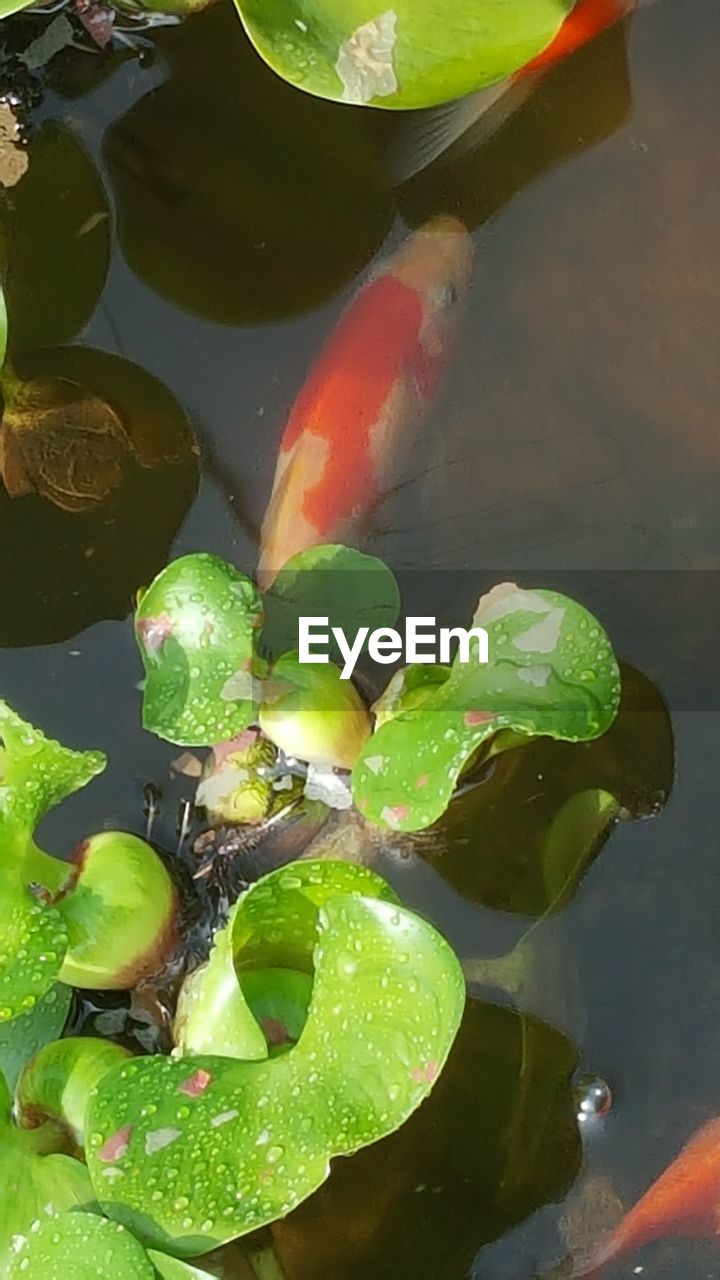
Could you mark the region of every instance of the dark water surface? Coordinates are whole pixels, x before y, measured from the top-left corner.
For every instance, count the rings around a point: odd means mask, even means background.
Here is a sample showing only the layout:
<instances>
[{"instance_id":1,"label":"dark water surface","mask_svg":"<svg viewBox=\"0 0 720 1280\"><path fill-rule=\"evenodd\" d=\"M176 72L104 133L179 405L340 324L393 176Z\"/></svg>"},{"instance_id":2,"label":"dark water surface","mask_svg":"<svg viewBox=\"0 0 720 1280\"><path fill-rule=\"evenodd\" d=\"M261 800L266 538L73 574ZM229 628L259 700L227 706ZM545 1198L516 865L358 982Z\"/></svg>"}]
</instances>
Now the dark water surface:
<instances>
[{"instance_id":1,"label":"dark water surface","mask_svg":"<svg viewBox=\"0 0 720 1280\"><path fill-rule=\"evenodd\" d=\"M406 479L380 510L366 545L404 573L422 612L450 610L458 623L482 587L511 576L570 591L601 615L624 658L658 682L671 710L677 776L662 814L617 826L568 907L549 922L539 945L531 1019L475 990L453 1059L431 1100L400 1134L338 1166L328 1185L273 1233L287 1280L532 1280L565 1253L561 1217L588 1186L589 1244L603 1223L601 1190L628 1208L703 1121L720 1111L720 841L715 803L720 772L720 713L713 632L696 679L677 679L720 589L720 434L718 427L720 16L716 0L665 0L609 33L553 74L491 142L394 190L382 169L384 119L305 98L277 81L255 58L228 3L154 36L154 60L126 59L105 80L86 65L92 54L61 60L34 119L56 175L64 154L55 121L90 155L103 182L88 176L88 212L110 212L85 237L113 232L107 281L93 311L91 275L105 270L101 244L94 267L52 249L66 194L61 181L36 209L31 250L47 240L55 301L70 317L58 336L29 307L25 350L61 339L119 354L161 379L187 413L203 454L196 493L195 456L179 446L179 461L151 476L139 468L120 493L91 514L60 513L41 498L0 498L1 691L23 715L74 746L101 746L110 756L107 773L46 823L45 844L66 853L90 830L120 826L143 833L142 785L166 787L176 750L139 731L138 659L128 619L134 592L172 555L211 549L252 573L282 425L309 366L367 264L434 213L453 212L474 232L476 263L472 291L440 398L413 442ZM603 785L634 815L647 815L669 789L674 751L661 703L649 684L627 675L628 709L611 742L587 748L533 747L523 765L506 766L405 859L385 850L377 865L469 960L503 951L543 909L542 860L547 826L567 791ZM683 1240L654 1245L607 1272L608 1277L720 1278L720 1246ZM578 1134L572 1073L601 1075L614 1091L612 1112ZM160 812L159 838L173 848L178 794Z\"/></svg>"}]
</instances>

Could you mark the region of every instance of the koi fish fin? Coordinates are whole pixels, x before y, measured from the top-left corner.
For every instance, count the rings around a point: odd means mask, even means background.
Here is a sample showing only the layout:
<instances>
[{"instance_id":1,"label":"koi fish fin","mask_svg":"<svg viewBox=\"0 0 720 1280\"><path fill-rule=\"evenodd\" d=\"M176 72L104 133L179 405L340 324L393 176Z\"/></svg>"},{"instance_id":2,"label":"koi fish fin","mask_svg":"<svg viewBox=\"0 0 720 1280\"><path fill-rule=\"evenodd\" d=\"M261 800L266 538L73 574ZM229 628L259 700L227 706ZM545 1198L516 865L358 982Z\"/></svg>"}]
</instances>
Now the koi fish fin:
<instances>
[{"instance_id":1,"label":"koi fish fin","mask_svg":"<svg viewBox=\"0 0 720 1280\"><path fill-rule=\"evenodd\" d=\"M537 77L529 76L522 80L508 78L461 99L435 107L399 114L386 143L385 160L388 173L394 185L401 185L428 167L457 144L457 154L463 154L479 146L505 123L525 101L534 88Z\"/></svg>"},{"instance_id":2,"label":"koi fish fin","mask_svg":"<svg viewBox=\"0 0 720 1280\"><path fill-rule=\"evenodd\" d=\"M597 1280L606 1264L620 1255L625 1254L652 1240L667 1237L716 1237L720 1205L720 1117L705 1124L688 1142L678 1155L627 1214L603 1245L590 1257L576 1264L572 1274L574 1280Z\"/></svg>"}]
</instances>

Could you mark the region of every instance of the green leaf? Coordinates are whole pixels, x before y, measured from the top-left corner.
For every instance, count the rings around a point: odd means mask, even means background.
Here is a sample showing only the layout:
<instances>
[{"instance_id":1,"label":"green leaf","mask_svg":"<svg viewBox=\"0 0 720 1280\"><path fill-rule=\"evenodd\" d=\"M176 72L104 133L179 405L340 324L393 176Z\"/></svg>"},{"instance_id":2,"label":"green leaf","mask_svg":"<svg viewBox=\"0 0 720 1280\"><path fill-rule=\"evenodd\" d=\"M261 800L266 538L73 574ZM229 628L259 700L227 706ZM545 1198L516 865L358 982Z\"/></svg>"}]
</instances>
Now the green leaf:
<instances>
[{"instance_id":1,"label":"green leaf","mask_svg":"<svg viewBox=\"0 0 720 1280\"><path fill-rule=\"evenodd\" d=\"M136 613L135 630L146 673L143 713L143 727L170 741L185 745L210 745L237 735L257 717L253 691L254 633L262 623L262 605L253 582L217 556L200 553L179 558L161 572L142 596Z\"/></svg>"},{"instance_id":2,"label":"green leaf","mask_svg":"<svg viewBox=\"0 0 720 1280\"><path fill-rule=\"evenodd\" d=\"M4 18L20 11L32 4L34 0L0 0L0 18Z\"/></svg>"},{"instance_id":3,"label":"green leaf","mask_svg":"<svg viewBox=\"0 0 720 1280\"><path fill-rule=\"evenodd\" d=\"M61 980L73 985L91 989L129 989L160 968L175 939L177 895L171 878L162 861L148 843L131 833L105 831L86 840L76 854L77 875L72 890L58 900L57 909L68 931L68 948L60 974Z\"/></svg>"},{"instance_id":4,"label":"green leaf","mask_svg":"<svg viewBox=\"0 0 720 1280\"><path fill-rule=\"evenodd\" d=\"M100 751L74 751L48 738L25 721L4 702L0 701L0 737L4 746L0 758L0 820L3 837L2 859L5 866L8 860L7 840L9 836L15 849L20 849L47 811L84 786L105 768L106 758Z\"/></svg>"},{"instance_id":5,"label":"green leaf","mask_svg":"<svg viewBox=\"0 0 720 1280\"><path fill-rule=\"evenodd\" d=\"M411 664L395 673L381 696L372 707L375 718L376 728L399 715L418 707L444 684L450 676L451 667L440 664L423 665Z\"/></svg>"},{"instance_id":6,"label":"green leaf","mask_svg":"<svg viewBox=\"0 0 720 1280\"><path fill-rule=\"evenodd\" d=\"M51 987L28 1012L15 1017L11 1021L0 1024L0 1071L12 1090L25 1063L47 1043L56 1039L64 1027L71 1002L72 994L68 987L58 983Z\"/></svg>"},{"instance_id":7,"label":"green leaf","mask_svg":"<svg viewBox=\"0 0 720 1280\"><path fill-rule=\"evenodd\" d=\"M86 1166L65 1154L57 1154L57 1135L44 1129L28 1132L15 1129L10 1119L10 1100L4 1080L0 1074L0 1181L3 1191L0 1201L0 1274L7 1275L11 1260L17 1258L17 1246L31 1234L31 1226L76 1205L91 1206L95 1199ZM47 1149L52 1154L42 1154Z\"/></svg>"},{"instance_id":8,"label":"green leaf","mask_svg":"<svg viewBox=\"0 0 720 1280\"><path fill-rule=\"evenodd\" d=\"M370 716L364 703L351 681L342 679L340 670L332 664L307 665L302 663L297 653L286 653L272 667L271 678L264 686L258 721L265 735L290 757L349 770L371 733Z\"/></svg>"},{"instance_id":9,"label":"green leaf","mask_svg":"<svg viewBox=\"0 0 720 1280\"><path fill-rule=\"evenodd\" d=\"M215 1276L184 1261L153 1250L149 1250L149 1256L160 1276L165 1280L216 1280Z\"/></svg>"},{"instance_id":10,"label":"green leaf","mask_svg":"<svg viewBox=\"0 0 720 1280\"><path fill-rule=\"evenodd\" d=\"M26 889L11 883L0 888L0 917L3 921L2 938L0 942L0 1024L32 1011L40 999L47 994L58 976L67 947L67 931L57 911L38 902Z\"/></svg>"},{"instance_id":11,"label":"green leaf","mask_svg":"<svg viewBox=\"0 0 720 1280\"><path fill-rule=\"evenodd\" d=\"M445 1062L463 1013L465 990L459 963L445 941L423 920L386 898L394 896L377 876L349 864L319 861L294 864L261 880L240 900L231 922L235 968L242 977L251 969L284 967L314 974L307 1019L297 1044L281 1054L256 1062L206 1055L173 1061L158 1057L135 1060L111 1072L99 1084L89 1105L87 1159L93 1183L106 1211L150 1243L190 1257L286 1215L326 1179L332 1157L350 1153L398 1128L429 1093ZM221 959L227 975L228 948Z\"/></svg>"},{"instance_id":12,"label":"green leaf","mask_svg":"<svg viewBox=\"0 0 720 1280\"><path fill-rule=\"evenodd\" d=\"M487 630L489 663L477 662L477 641L472 642L469 662L455 658L449 678L417 706L383 723L363 750L353 770L353 795L360 811L372 821L399 830L416 830L431 825L445 810L461 772L483 744L499 731L509 729L529 737L542 735L569 741L583 741L600 736L610 727L617 712L620 690L619 670L607 637L591 614L575 602L553 591L526 591L511 584L501 584L480 600L472 625Z\"/></svg>"},{"instance_id":13,"label":"green leaf","mask_svg":"<svg viewBox=\"0 0 720 1280\"><path fill-rule=\"evenodd\" d=\"M400 612L399 588L392 572L377 558L338 544L322 544L301 552L291 558L278 573L264 598L265 616L262 638L263 650L275 656L298 647L299 617L328 617L328 633L332 627L341 628L347 637L353 637L361 627L368 626L370 630L393 627ZM332 636L327 651L332 661L338 661L342 656Z\"/></svg>"},{"instance_id":14,"label":"green leaf","mask_svg":"<svg viewBox=\"0 0 720 1280\"><path fill-rule=\"evenodd\" d=\"M178 1046L183 1054L212 1053L254 1060L268 1057L269 1044L262 1026L261 1004L279 999L278 974L284 973L291 988L285 987L283 998L293 1000L293 1024L299 1036L307 1012L309 989L301 980L312 975L318 927L318 910L335 894L360 893L397 903L395 894L384 881L364 867L329 860L320 864L307 860L272 874L241 896L232 911L227 926L218 933L208 962L188 977L181 990L175 1027ZM303 1004L303 1015L298 1024L298 1005ZM255 979L259 973L264 980L259 987Z\"/></svg>"},{"instance_id":15,"label":"green leaf","mask_svg":"<svg viewBox=\"0 0 720 1280\"><path fill-rule=\"evenodd\" d=\"M57 910L35 897L28 886L35 881L41 888L56 892L70 874L70 868L40 851L31 839L35 827L48 810L84 785L104 768L105 758L100 752L76 752L46 737L23 720L5 703L0 701L0 832L3 881L0 890L0 915L4 924L0 948L0 1023L28 1013L49 990L59 973L67 947L67 930Z\"/></svg>"},{"instance_id":16,"label":"green leaf","mask_svg":"<svg viewBox=\"0 0 720 1280\"><path fill-rule=\"evenodd\" d=\"M121 1226L91 1213L78 1211L65 1213L42 1222L38 1231L33 1231L12 1258L8 1280L25 1280L28 1275L38 1280L87 1280L156 1280L154 1269L146 1252L137 1240Z\"/></svg>"},{"instance_id":17,"label":"green leaf","mask_svg":"<svg viewBox=\"0 0 720 1280\"><path fill-rule=\"evenodd\" d=\"M572 0L456 0L452 7L437 4L436 0L397 0L385 9L370 0L235 0L245 27L258 52L282 77L306 91L332 100L391 108L423 107L458 98L515 72L552 42L572 6Z\"/></svg>"},{"instance_id":18,"label":"green leaf","mask_svg":"<svg viewBox=\"0 0 720 1280\"><path fill-rule=\"evenodd\" d=\"M72 1036L45 1044L25 1067L18 1082L15 1101L19 1123L36 1128L40 1120L51 1121L69 1133L77 1147L82 1147L85 1136L84 1124L89 1093L110 1069L131 1056L129 1050L109 1040L83 1036Z\"/></svg>"}]
</instances>

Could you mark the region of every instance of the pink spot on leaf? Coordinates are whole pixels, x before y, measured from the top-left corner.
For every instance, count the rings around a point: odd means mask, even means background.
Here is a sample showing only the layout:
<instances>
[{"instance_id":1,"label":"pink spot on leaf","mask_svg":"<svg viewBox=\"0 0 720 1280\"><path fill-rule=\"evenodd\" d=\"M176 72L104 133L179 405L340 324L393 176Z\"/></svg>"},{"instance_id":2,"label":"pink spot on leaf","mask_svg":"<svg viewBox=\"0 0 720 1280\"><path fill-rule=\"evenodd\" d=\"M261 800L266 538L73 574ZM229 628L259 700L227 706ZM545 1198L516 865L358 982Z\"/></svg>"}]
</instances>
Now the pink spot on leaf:
<instances>
[{"instance_id":1,"label":"pink spot on leaf","mask_svg":"<svg viewBox=\"0 0 720 1280\"><path fill-rule=\"evenodd\" d=\"M132 1125L126 1125L109 1137L97 1153L97 1158L104 1163L111 1163L122 1158L128 1150L132 1129Z\"/></svg>"},{"instance_id":2,"label":"pink spot on leaf","mask_svg":"<svg viewBox=\"0 0 720 1280\"><path fill-rule=\"evenodd\" d=\"M147 651L152 654L157 654L168 638L173 634L173 621L167 613L153 618L141 618L137 624L137 632Z\"/></svg>"},{"instance_id":3,"label":"pink spot on leaf","mask_svg":"<svg viewBox=\"0 0 720 1280\"><path fill-rule=\"evenodd\" d=\"M193 1075L186 1080L178 1087L178 1091L191 1098L197 1098L206 1090L212 1079L210 1073L203 1069L198 1069Z\"/></svg>"},{"instance_id":4,"label":"pink spot on leaf","mask_svg":"<svg viewBox=\"0 0 720 1280\"><path fill-rule=\"evenodd\" d=\"M421 789L427 785L429 781L429 775L425 774L421 774L416 780L415 785L417 789Z\"/></svg>"},{"instance_id":5,"label":"pink spot on leaf","mask_svg":"<svg viewBox=\"0 0 720 1280\"><path fill-rule=\"evenodd\" d=\"M385 806L381 812L381 819L391 826L396 826L409 818L410 812L409 808L405 805L398 805L393 807Z\"/></svg>"},{"instance_id":6,"label":"pink spot on leaf","mask_svg":"<svg viewBox=\"0 0 720 1280\"><path fill-rule=\"evenodd\" d=\"M417 1084L432 1084L437 1077L439 1069L438 1064L434 1061L430 1061L426 1064L412 1069L410 1073L413 1081Z\"/></svg>"},{"instance_id":7,"label":"pink spot on leaf","mask_svg":"<svg viewBox=\"0 0 720 1280\"><path fill-rule=\"evenodd\" d=\"M267 1016L261 1019L261 1026L264 1033L269 1044L274 1045L280 1045L290 1043L292 1039L286 1026L280 1019L271 1016Z\"/></svg>"},{"instance_id":8,"label":"pink spot on leaf","mask_svg":"<svg viewBox=\"0 0 720 1280\"><path fill-rule=\"evenodd\" d=\"M465 713L464 718L464 725L469 728L478 726L493 720L495 716L495 712L487 712L476 710L472 710Z\"/></svg>"}]
</instances>

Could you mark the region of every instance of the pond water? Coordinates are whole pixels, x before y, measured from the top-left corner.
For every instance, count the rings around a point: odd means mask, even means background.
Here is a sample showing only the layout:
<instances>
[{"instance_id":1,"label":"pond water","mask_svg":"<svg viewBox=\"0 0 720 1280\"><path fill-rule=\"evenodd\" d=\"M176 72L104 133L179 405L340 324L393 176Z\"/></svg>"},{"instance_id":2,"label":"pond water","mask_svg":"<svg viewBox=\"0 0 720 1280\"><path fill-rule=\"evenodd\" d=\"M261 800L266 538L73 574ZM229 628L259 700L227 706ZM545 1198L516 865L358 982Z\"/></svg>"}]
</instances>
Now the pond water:
<instances>
[{"instance_id":1,"label":"pond water","mask_svg":"<svg viewBox=\"0 0 720 1280\"><path fill-rule=\"evenodd\" d=\"M627 703L611 742L590 747L534 747L455 805L439 833L372 854L406 901L428 915L468 962L505 951L544 910L543 849L559 799L591 785L614 789L626 812L568 904L539 934L529 1016L522 1019L498 993L476 986L451 1064L429 1102L398 1135L337 1166L327 1186L272 1232L286 1280L462 1280L532 1280L618 1217L658 1175L693 1130L718 1111L720 1067L720 841L714 800L720 765L720 707L713 637L720 568L720 434L717 429L720 293L718 152L720 16L715 0L668 0L644 9L555 71L491 140L393 188L385 164L393 122L304 97L275 79L251 52L230 4L223 2L184 25L154 31L140 60L128 49L110 70L95 53L60 54L33 110L33 144L55 187L37 186L26 217L28 280L24 351L66 340L118 354L161 380L187 413L201 452L193 455L178 419L176 461L151 474L138 467L122 489L91 513L61 512L41 497L1 497L0 690L22 715L70 744L107 750L108 771L46 823L44 841L63 854L99 827L146 831L142 789L152 780L162 793L154 837L173 850L182 785L169 782L173 749L139 730L141 668L128 619L134 592L171 556L211 549L252 573L282 425L307 371L367 267L433 214L453 213L475 238L474 280L440 394L363 543L397 570L407 601L459 623L484 587L510 577L568 591L603 619L621 657L645 676L626 675ZM659 1242L607 1272L609 1280L638 1272L657 1280L720 1277L717 1242ZM610 1112L577 1128L577 1081L584 1075L607 1081L614 1097ZM77 172L87 205L81 248L62 229ZM132 393L152 432L158 391L139 380ZM50 301L64 318L59 330L42 328ZM672 736L652 683L670 707ZM245 1274L227 1257L225 1275Z\"/></svg>"}]
</instances>

